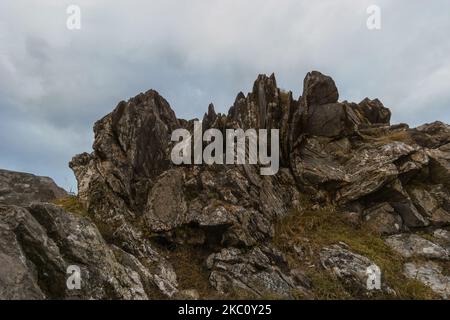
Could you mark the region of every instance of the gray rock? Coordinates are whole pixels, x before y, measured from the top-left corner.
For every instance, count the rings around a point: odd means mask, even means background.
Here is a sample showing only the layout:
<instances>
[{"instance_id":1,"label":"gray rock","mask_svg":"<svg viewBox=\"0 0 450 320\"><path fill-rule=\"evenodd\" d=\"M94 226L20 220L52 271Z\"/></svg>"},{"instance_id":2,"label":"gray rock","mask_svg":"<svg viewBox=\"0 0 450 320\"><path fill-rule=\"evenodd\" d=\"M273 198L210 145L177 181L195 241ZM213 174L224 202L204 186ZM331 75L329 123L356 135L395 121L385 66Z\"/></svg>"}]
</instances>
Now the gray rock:
<instances>
[{"instance_id":1,"label":"gray rock","mask_svg":"<svg viewBox=\"0 0 450 320\"><path fill-rule=\"evenodd\" d=\"M432 123L423 125L416 128L411 131L411 135L418 144L424 147L434 149L444 145L450 143L450 126L446 124L438 121Z\"/></svg>"},{"instance_id":2,"label":"gray rock","mask_svg":"<svg viewBox=\"0 0 450 320\"><path fill-rule=\"evenodd\" d=\"M430 221L426 217L422 215L416 207L408 194L404 189L403 184L401 180L397 178L388 184L385 185L378 193L374 195L376 199L381 199L389 203L402 218L403 222L405 226L410 228L423 227L430 225Z\"/></svg>"},{"instance_id":3,"label":"gray rock","mask_svg":"<svg viewBox=\"0 0 450 320\"><path fill-rule=\"evenodd\" d=\"M433 236L439 239L446 241L450 243L450 231L442 229L437 229L433 232Z\"/></svg>"},{"instance_id":4,"label":"gray rock","mask_svg":"<svg viewBox=\"0 0 450 320\"><path fill-rule=\"evenodd\" d=\"M192 130L193 122L177 118L166 100L152 90L119 104L114 111L97 122L95 126L94 153L75 156L70 164L77 178L80 198L95 221L107 226L108 232L103 232L106 242L115 244L116 259L121 265L137 274L146 293L156 286L165 296L175 297L179 294L176 275L169 262L155 250L147 235L151 235L165 244L198 245L214 252L208 260L211 273L210 280L214 287L224 292L238 287L260 297L266 292L288 296L287 291L298 288L297 281L303 277L293 275L286 265L273 258L276 254L262 244L272 240L277 221L293 211L302 211L306 206L334 205L371 225L380 234L387 235L416 228L447 225L446 213L450 211L450 196L448 190L448 126L438 123L414 129L404 125L389 126L390 112L380 101L367 99L358 104L338 101L339 96L334 80L314 70L305 77L302 96L296 101L292 93L278 89L275 76L259 75L248 94L239 93L227 114L216 114L212 103L204 117L204 128L216 128L223 131L229 128L280 129L281 168L275 176L259 176L259 165L227 166L173 166L169 157L171 148L170 133L177 128ZM361 284L365 280L358 271L369 262L357 256L345 253L356 269L349 268L350 277Z\"/></svg>"},{"instance_id":5,"label":"gray rock","mask_svg":"<svg viewBox=\"0 0 450 320\"><path fill-rule=\"evenodd\" d=\"M195 289L185 289L187 290L183 290L179 291L176 297L181 300L199 300L200 298L200 296L197 290Z\"/></svg>"},{"instance_id":6,"label":"gray rock","mask_svg":"<svg viewBox=\"0 0 450 320\"><path fill-rule=\"evenodd\" d=\"M48 242L48 238L38 224L36 223L25 209L17 207L9 207L0 205L0 299L15 299L44 299L46 296L39 286L36 268L37 267L27 261L27 256L25 251L26 247L22 245L22 238L15 231L18 226L19 220L27 220L41 236L41 243ZM56 251L55 246L52 242L50 245L51 251Z\"/></svg>"},{"instance_id":7,"label":"gray rock","mask_svg":"<svg viewBox=\"0 0 450 320\"><path fill-rule=\"evenodd\" d=\"M450 222L450 214L442 206L441 202L432 195L432 193L428 192L425 188L421 188L417 186L413 186L408 189L408 193L410 196L414 205L418 209L422 216L426 217L435 225L448 225Z\"/></svg>"},{"instance_id":8,"label":"gray rock","mask_svg":"<svg viewBox=\"0 0 450 320\"><path fill-rule=\"evenodd\" d=\"M356 287L363 292L367 293L372 290L377 290L368 284L372 280L369 278L370 270L379 270L381 275L381 269L373 262L368 258L350 251L348 246L344 243L340 243L322 248L320 252L320 259L322 266L333 274L345 285L352 287ZM380 281L380 290L387 290L387 287Z\"/></svg>"},{"instance_id":9,"label":"gray rock","mask_svg":"<svg viewBox=\"0 0 450 320\"><path fill-rule=\"evenodd\" d=\"M115 256L119 263L138 274L145 290L150 299L154 293L158 299L163 296L172 297L178 293L178 288L177 277L172 266L163 260L159 261L155 267L154 265L152 272L146 267L143 264L139 259L118 247L112 246Z\"/></svg>"},{"instance_id":10,"label":"gray rock","mask_svg":"<svg viewBox=\"0 0 450 320\"><path fill-rule=\"evenodd\" d=\"M416 257L420 257L432 259L449 260L450 258L448 251L442 247L415 234L406 234L393 235L385 239L386 244L387 244L395 251L401 255L406 258Z\"/></svg>"},{"instance_id":11,"label":"gray rock","mask_svg":"<svg viewBox=\"0 0 450 320\"><path fill-rule=\"evenodd\" d=\"M203 118L202 125L203 130L206 130L212 127L212 126L216 121L218 117L218 116L215 111L214 106L212 103L208 106L208 110L207 113L205 113Z\"/></svg>"},{"instance_id":12,"label":"gray rock","mask_svg":"<svg viewBox=\"0 0 450 320\"><path fill-rule=\"evenodd\" d=\"M46 204L35 204L28 210L22 208L10 206L0 206L0 215L2 231L7 233L0 238L2 242L0 257L6 260L6 264L1 263L0 272L1 282L11 283L3 288L2 296L7 299L22 298L30 299L53 298L118 299L143 299L147 298L138 276L118 263L107 245L94 225L86 219L76 217L52 205ZM66 287L67 276L66 271L70 265L77 265L81 272L81 290L71 290ZM22 279L18 287L10 281Z\"/></svg>"},{"instance_id":13,"label":"gray rock","mask_svg":"<svg viewBox=\"0 0 450 320\"><path fill-rule=\"evenodd\" d=\"M404 266L404 274L411 279L415 279L421 282L425 285L429 287L436 293L444 299L450 299L450 277L443 274L442 268L434 262L428 261L429 262L411 263L406 263Z\"/></svg>"},{"instance_id":14,"label":"gray rock","mask_svg":"<svg viewBox=\"0 0 450 320\"><path fill-rule=\"evenodd\" d=\"M402 219L399 214L397 214L392 206L387 203L382 203L377 205L366 210L364 218L366 225L377 233L384 235L389 235L397 233L402 229L403 223Z\"/></svg>"},{"instance_id":15,"label":"gray rock","mask_svg":"<svg viewBox=\"0 0 450 320\"><path fill-rule=\"evenodd\" d=\"M432 181L436 183L441 183L450 188L450 150L440 147L443 149L436 149L428 150L427 154L430 158L430 176Z\"/></svg>"},{"instance_id":16,"label":"gray rock","mask_svg":"<svg viewBox=\"0 0 450 320\"><path fill-rule=\"evenodd\" d=\"M373 124L379 124L381 123L386 124L390 124L391 113L389 109L387 108L377 99L372 100L368 98L366 98L358 104L362 112L369 122Z\"/></svg>"},{"instance_id":17,"label":"gray rock","mask_svg":"<svg viewBox=\"0 0 450 320\"><path fill-rule=\"evenodd\" d=\"M304 131L309 134L318 136L335 137L346 135L350 135L356 132L358 128L365 120L362 115L348 104L344 103L332 103L328 104L318 105L310 108L307 123Z\"/></svg>"},{"instance_id":18,"label":"gray rock","mask_svg":"<svg viewBox=\"0 0 450 320\"><path fill-rule=\"evenodd\" d=\"M48 202L56 199L65 197L68 195L66 191L57 186L53 180L47 177L41 177L26 173L9 171L0 169L0 204L13 205L22 205L24 206L36 201Z\"/></svg>"},{"instance_id":19,"label":"gray rock","mask_svg":"<svg viewBox=\"0 0 450 320\"><path fill-rule=\"evenodd\" d=\"M407 144L400 142L392 142L384 145L374 147L369 145L364 146L362 149L352 155L351 159L345 163L346 183L338 192L337 196L337 200L342 203L353 201L370 194L377 192L389 183L394 182L399 173L395 163L399 159L412 153L415 149Z\"/></svg>"},{"instance_id":20,"label":"gray rock","mask_svg":"<svg viewBox=\"0 0 450 320\"><path fill-rule=\"evenodd\" d=\"M306 76L304 80L304 86L303 90L302 99L303 103L309 106L319 105L323 105L331 103L337 103L339 96L338 91L334 81L331 77L324 75L317 71L310 71Z\"/></svg>"},{"instance_id":21,"label":"gray rock","mask_svg":"<svg viewBox=\"0 0 450 320\"><path fill-rule=\"evenodd\" d=\"M212 286L222 293L227 293L239 291L244 291L257 297L267 296L290 297L296 292L308 292L308 288L305 288L305 277L300 277L298 274L294 277L282 270L287 270L287 265L282 254L271 247L256 247L248 252L244 252L236 248L223 249L218 253L213 254L207 258L207 266L211 271L209 279Z\"/></svg>"}]
</instances>

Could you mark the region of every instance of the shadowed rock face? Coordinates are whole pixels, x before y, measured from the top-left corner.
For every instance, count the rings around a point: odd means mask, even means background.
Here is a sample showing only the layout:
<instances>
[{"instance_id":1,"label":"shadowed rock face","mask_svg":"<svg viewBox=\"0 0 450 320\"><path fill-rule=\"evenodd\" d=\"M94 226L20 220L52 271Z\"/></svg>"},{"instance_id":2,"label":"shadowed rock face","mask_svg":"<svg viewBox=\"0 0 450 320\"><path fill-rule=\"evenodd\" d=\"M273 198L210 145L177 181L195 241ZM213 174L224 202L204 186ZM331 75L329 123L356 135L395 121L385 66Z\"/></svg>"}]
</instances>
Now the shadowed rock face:
<instances>
[{"instance_id":1,"label":"shadowed rock face","mask_svg":"<svg viewBox=\"0 0 450 320\"><path fill-rule=\"evenodd\" d=\"M0 250L4 270L17 269L13 276L0 278L8 289L16 278L23 278L24 289L0 292L4 297L70 297L63 287L49 287L39 282L42 277L26 275L29 270L44 263L51 269L35 271L61 277L65 266L73 260L82 261L92 279L92 286L81 292L78 297L146 299L153 296L155 291L170 298L199 295L178 283L176 270L162 251L175 247L193 247L202 252L202 269L207 275L209 284L218 294L226 295L240 289L255 297L267 296L292 297L298 293L307 298L311 291L310 282L300 269L291 270L285 256L273 243L276 222L294 211L301 212L307 206L320 207L333 206L353 219L356 225L362 225L383 236L389 236L386 243L395 249L411 246L433 248L433 242L424 244L413 237L398 236L427 228L450 226L450 127L438 122L411 129L406 125L389 125L391 113L379 100L365 99L359 103L340 101L336 83L329 77L314 70L305 76L303 93L297 101L292 94L277 87L275 76L259 75L250 94L239 93L227 115L216 113L211 103L203 118L203 128L280 129L280 171L274 176L259 176L259 165L218 165L174 166L170 160L172 131L180 127L193 131L193 122L177 118L166 100L152 90L120 103L114 110L95 124L94 152L76 155L70 163L78 182L79 197L87 210L89 219L78 217L49 205L35 204L28 208L2 206L4 231ZM323 268L337 272L337 278L364 291L365 269L372 261L353 252L343 243L322 248L320 257ZM431 287L440 287L445 276L436 275L440 268L428 269L420 269L421 274L434 273L438 279ZM444 260L446 250L434 250L432 258ZM102 291L106 277L112 280L107 291ZM109 274L99 274L99 268L108 268ZM414 268L410 266L404 272L409 277ZM393 293L386 285L383 290ZM8 204L22 204L11 200Z\"/></svg>"},{"instance_id":2,"label":"shadowed rock face","mask_svg":"<svg viewBox=\"0 0 450 320\"><path fill-rule=\"evenodd\" d=\"M67 192L55 184L53 180L47 177L41 177L30 174L10 171L0 169L0 204L4 204L27 205L35 201L49 201L65 197L67 196Z\"/></svg>"}]
</instances>

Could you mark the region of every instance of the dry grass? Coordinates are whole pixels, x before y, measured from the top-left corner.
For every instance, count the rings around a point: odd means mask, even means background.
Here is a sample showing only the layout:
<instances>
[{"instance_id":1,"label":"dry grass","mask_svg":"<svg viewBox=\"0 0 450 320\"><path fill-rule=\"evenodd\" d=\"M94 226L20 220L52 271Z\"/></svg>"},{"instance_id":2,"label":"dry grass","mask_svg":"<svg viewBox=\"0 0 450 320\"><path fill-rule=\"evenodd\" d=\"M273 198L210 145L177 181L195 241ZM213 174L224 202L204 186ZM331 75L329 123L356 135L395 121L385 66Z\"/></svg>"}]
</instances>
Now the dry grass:
<instances>
[{"instance_id":1,"label":"dry grass","mask_svg":"<svg viewBox=\"0 0 450 320\"><path fill-rule=\"evenodd\" d=\"M398 131L393 131L389 132L386 134L378 136L370 136L364 135L364 139L368 140L367 141L383 145L397 141L405 143L411 145L415 144L415 141L407 130L396 130Z\"/></svg>"},{"instance_id":2,"label":"dry grass","mask_svg":"<svg viewBox=\"0 0 450 320\"><path fill-rule=\"evenodd\" d=\"M341 299L364 298L356 288L344 288L342 284L322 269L318 260L318 254L323 246L343 242L350 246L352 251L367 257L373 261L381 268L385 282L396 291L397 296L379 295L373 298L390 299L433 299L437 297L430 289L417 281L406 278L403 274L404 259L397 255L386 245L381 237L362 227L356 227L352 225L332 207L316 210L308 210L292 213L278 224L274 241L279 248L287 254L289 263L297 267L303 268L308 276L310 276L313 282L315 299ZM301 261L292 250L292 244L311 248L307 257Z\"/></svg>"},{"instance_id":3,"label":"dry grass","mask_svg":"<svg viewBox=\"0 0 450 320\"><path fill-rule=\"evenodd\" d=\"M63 208L65 210L74 214L85 217L88 216L88 213L82 204L77 196L69 196L64 198L63 198L53 201L54 204L59 206Z\"/></svg>"}]
</instances>

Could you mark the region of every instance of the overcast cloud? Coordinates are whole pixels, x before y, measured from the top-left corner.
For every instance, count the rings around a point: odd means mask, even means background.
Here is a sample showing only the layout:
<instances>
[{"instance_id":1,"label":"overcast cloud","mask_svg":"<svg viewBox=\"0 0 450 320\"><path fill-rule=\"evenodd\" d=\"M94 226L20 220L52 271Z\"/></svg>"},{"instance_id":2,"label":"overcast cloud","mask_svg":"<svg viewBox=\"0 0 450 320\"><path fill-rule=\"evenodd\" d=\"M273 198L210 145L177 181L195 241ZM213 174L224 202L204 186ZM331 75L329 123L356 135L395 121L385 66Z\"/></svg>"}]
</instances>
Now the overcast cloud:
<instances>
[{"instance_id":1,"label":"overcast cloud","mask_svg":"<svg viewBox=\"0 0 450 320\"><path fill-rule=\"evenodd\" d=\"M0 168L29 172L53 177L64 188L75 190L76 183L67 163L74 154L91 150L93 123L114 108L119 102L151 88L158 90L169 102L180 118L201 117L209 102L213 102L217 110L225 113L239 91L249 91L257 74L275 72L279 86L293 91L296 97L301 94L303 78L308 71L316 69L332 76L338 85L341 100L360 101L365 97L378 98L393 111L393 122L406 122L413 126L436 120L450 123L450 2L446 0L421 1L401 0L394 1L336 0L307 1L295 0L151 0L70 0L1 0L0 5ZM75 31L66 29L66 7L71 4L80 5L82 12L82 29ZM369 31L366 27L366 8L372 4L381 6L381 30Z\"/></svg>"}]
</instances>

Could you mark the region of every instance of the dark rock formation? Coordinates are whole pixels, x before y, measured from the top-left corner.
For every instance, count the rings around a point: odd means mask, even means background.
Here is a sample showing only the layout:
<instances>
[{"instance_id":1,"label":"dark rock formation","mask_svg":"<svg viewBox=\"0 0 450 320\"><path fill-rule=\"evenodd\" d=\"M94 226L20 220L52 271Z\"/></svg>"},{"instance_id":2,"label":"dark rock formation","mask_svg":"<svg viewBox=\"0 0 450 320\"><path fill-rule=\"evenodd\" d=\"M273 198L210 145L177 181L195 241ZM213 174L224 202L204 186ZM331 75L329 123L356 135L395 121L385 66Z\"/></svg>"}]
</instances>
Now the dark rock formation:
<instances>
[{"instance_id":1,"label":"dark rock formation","mask_svg":"<svg viewBox=\"0 0 450 320\"><path fill-rule=\"evenodd\" d=\"M196 251L210 288L222 295L244 292L252 297L275 296L280 297L311 296L314 289L303 270L292 268L289 259L274 244L277 223L294 212L302 213L309 208L323 208L331 206L351 219L353 225L387 237L386 243L402 256L413 257L417 249L428 251L422 258L445 261L449 252L439 244L418 239L412 232L445 228L450 225L450 127L438 122L411 129L406 125L389 125L391 112L378 100L364 99L361 103L340 102L337 87L330 77L313 70L305 77L302 96L296 101L292 93L278 89L275 76L259 75L250 94L239 93L227 115L216 113L212 104L203 118L203 129L280 129L280 171L274 176L259 176L259 165L210 165L176 166L170 162L171 132L179 127L193 131L193 122L177 118L166 100L153 90L119 103L116 109L95 124L93 152L76 155L70 163L78 181L78 197L86 208L88 219L47 204L34 204L26 208L1 206L0 269L0 296L11 298L76 297L143 299L157 296L203 298L202 294L180 282L170 258L173 248L191 248ZM341 243L323 247L315 254L321 261L315 267L327 270L343 282L365 291L366 269L374 263ZM76 293L66 291L65 274L68 263L81 264L89 278L89 285ZM437 272L441 268L406 265L406 278L417 270L427 280L427 274L436 275L434 280L422 281L444 297L449 293L440 287L447 279ZM26 206L30 202L11 197L4 203ZM47 201L59 195L43 196L48 191L41 191L38 197L29 200ZM12 183L0 181L2 189L11 189ZM385 283L382 292L395 295ZM43 275L57 279L51 286ZM15 279L23 279L20 287L14 287Z\"/></svg>"}]
</instances>

